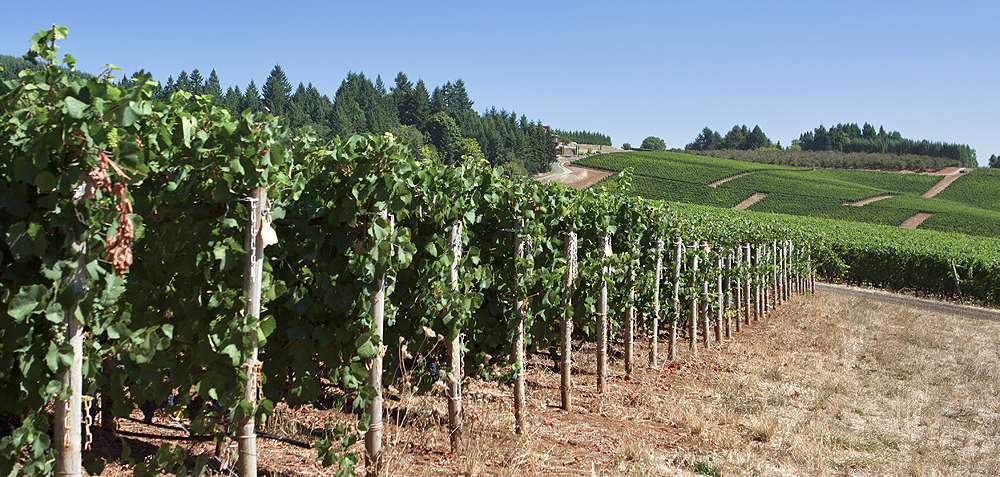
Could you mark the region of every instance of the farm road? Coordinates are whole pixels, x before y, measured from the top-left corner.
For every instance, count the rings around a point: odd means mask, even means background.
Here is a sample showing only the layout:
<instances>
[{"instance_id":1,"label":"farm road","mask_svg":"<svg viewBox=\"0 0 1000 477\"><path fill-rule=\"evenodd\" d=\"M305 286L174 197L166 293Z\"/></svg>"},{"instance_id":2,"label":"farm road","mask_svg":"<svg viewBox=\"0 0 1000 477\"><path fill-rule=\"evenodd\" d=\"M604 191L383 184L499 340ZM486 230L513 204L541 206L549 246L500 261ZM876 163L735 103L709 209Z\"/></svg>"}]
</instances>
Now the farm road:
<instances>
[{"instance_id":1,"label":"farm road","mask_svg":"<svg viewBox=\"0 0 1000 477\"><path fill-rule=\"evenodd\" d=\"M552 168L552 172L539 175L535 177L544 183L553 180L572 188L583 189L597 182L605 177L612 175L610 171L595 169L574 165L570 165L573 161L584 156L573 156L566 158L562 158L553 164Z\"/></svg>"},{"instance_id":2,"label":"farm road","mask_svg":"<svg viewBox=\"0 0 1000 477\"><path fill-rule=\"evenodd\" d=\"M958 316L971 319L981 320L1000 321L1000 310L996 310L949 303L894 294L882 291L827 284L816 283L817 292L844 293L897 304Z\"/></svg>"}]
</instances>

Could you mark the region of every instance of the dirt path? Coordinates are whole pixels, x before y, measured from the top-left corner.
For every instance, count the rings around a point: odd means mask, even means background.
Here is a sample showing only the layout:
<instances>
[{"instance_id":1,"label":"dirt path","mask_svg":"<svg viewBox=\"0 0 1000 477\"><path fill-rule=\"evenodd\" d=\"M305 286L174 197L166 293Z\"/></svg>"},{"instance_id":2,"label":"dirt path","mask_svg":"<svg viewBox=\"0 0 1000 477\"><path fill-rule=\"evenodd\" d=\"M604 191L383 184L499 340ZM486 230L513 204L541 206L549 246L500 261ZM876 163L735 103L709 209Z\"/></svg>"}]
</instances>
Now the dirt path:
<instances>
[{"instance_id":1,"label":"dirt path","mask_svg":"<svg viewBox=\"0 0 1000 477\"><path fill-rule=\"evenodd\" d=\"M759 171L750 171L726 178L714 182L708 185L709 187L716 188L720 185L732 180L754 173Z\"/></svg>"},{"instance_id":2,"label":"dirt path","mask_svg":"<svg viewBox=\"0 0 1000 477\"><path fill-rule=\"evenodd\" d=\"M960 317L979 320L1000 321L1000 310L962 305L925 299L911 297L879 290L867 289L828 284L816 283L817 291L849 294L866 297L908 307L918 308Z\"/></svg>"},{"instance_id":3,"label":"dirt path","mask_svg":"<svg viewBox=\"0 0 1000 477\"><path fill-rule=\"evenodd\" d=\"M870 198L855 202L846 202L842 205L852 206L856 206L860 207L876 201L889 198L896 197L895 195L884 195Z\"/></svg>"},{"instance_id":4,"label":"dirt path","mask_svg":"<svg viewBox=\"0 0 1000 477\"><path fill-rule=\"evenodd\" d=\"M920 224L932 215L928 213L918 213L913 216L905 220L900 226L902 228L916 229Z\"/></svg>"},{"instance_id":5,"label":"dirt path","mask_svg":"<svg viewBox=\"0 0 1000 477\"><path fill-rule=\"evenodd\" d=\"M585 167L581 166L571 165L572 161L580 158L582 156L575 156L559 160L554 166L552 172L536 176L540 181L545 182L552 180L559 182L569 187L579 189L583 189L614 173L604 170Z\"/></svg>"},{"instance_id":6,"label":"dirt path","mask_svg":"<svg viewBox=\"0 0 1000 477\"><path fill-rule=\"evenodd\" d=\"M926 193L922 194L922 197L929 198L933 197L939 193L947 187L959 177L960 177L962 173L954 172L944 176L941 180L929 189Z\"/></svg>"},{"instance_id":7,"label":"dirt path","mask_svg":"<svg viewBox=\"0 0 1000 477\"><path fill-rule=\"evenodd\" d=\"M766 193L756 193L732 208L739 210L744 210L761 200L769 194Z\"/></svg>"}]
</instances>

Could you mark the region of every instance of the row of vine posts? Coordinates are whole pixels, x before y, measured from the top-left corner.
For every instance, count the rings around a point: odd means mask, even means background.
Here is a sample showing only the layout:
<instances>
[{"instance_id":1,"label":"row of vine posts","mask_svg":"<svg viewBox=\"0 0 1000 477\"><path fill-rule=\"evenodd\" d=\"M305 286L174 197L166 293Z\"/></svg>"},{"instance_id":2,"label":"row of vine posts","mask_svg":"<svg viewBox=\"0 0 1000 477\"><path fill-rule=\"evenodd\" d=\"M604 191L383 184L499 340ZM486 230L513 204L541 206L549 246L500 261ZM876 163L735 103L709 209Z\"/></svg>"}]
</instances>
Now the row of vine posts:
<instances>
[{"instance_id":1,"label":"row of vine posts","mask_svg":"<svg viewBox=\"0 0 1000 477\"><path fill-rule=\"evenodd\" d=\"M719 342L757 321L795 294L815 293L815 278L808 247L798 246L791 240L775 241L769 244L741 244L731 248L714 250L707 242L687 244L678 239L673 245L672 311L669 321L668 360L678 360L678 326L682 321L680 312L687 313L689 350L695 354L698 350L698 326L701 321L704 349L711 348L710 329L714 327L714 341ZM516 434L527 433L525 394L525 318L528 297L513 297L516 332L512 354L516 371L512 392ZM381 475L382 427L381 378L382 354L372 356L370 367L372 373L369 383L376 388L376 398L368 408L372 424L365 438L369 475ZM452 452L459 452L462 433L461 381L462 357L460 338L456 337L447 346L452 374L448 380L448 424ZM597 308L597 393L607 390L608 312L608 266L603 266ZM656 245L655 281L649 323L649 367L656 367L659 361L658 350L660 305L659 294L663 268L664 240L658 237ZM573 321L568 318L561 322L561 408L572 411L572 343ZM571 228L564 237L566 265L562 296L568 307L577 271L577 235ZM624 365L627 379L631 377L635 364L633 348L638 307L628 306L624 326ZM450 281L457 291L458 262L460 262L463 224L459 220L451 229L448 241L453 258L450 268ZM531 238L518 234L524 227L523 219L517 219L517 228L504 231L516 233L512 256L523 261L526 247L531 248ZM598 247L606 258L613 255L609 233L600 233ZM681 291L685 286L699 288L700 292L691 294L686 308L681 305ZM702 269L700 283L682 283L682 270L690 270L692 278L698 276L700 265ZM380 316L382 282L372 304L372 316ZM635 272L631 271L629 296L635 298ZM376 318L379 338L383 336L381 318ZM706 258L713 260L708 268L699 261ZM691 253L690 261L686 260L687 251L699 251L703 253Z\"/></svg>"}]
</instances>

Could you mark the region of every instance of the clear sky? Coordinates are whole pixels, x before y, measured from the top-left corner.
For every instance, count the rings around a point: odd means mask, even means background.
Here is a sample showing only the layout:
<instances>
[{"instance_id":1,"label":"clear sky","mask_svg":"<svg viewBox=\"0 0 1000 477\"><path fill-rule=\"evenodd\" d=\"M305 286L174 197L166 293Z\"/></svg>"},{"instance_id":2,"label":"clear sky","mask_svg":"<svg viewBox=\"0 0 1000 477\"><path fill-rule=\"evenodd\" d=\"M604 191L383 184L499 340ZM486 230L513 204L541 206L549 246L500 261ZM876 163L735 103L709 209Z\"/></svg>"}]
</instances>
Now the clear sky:
<instances>
[{"instance_id":1,"label":"clear sky","mask_svg":"<svg viewBox=\"0 0 1000 477\"><path fill-rule=\"evenodd\" d=\"M478 112L495 106L565 130L587 130L610 135L615 146L640 144L647 135L663 138L669 147L684 147L706 126L725 134L734 124L759 125L771 139L787 146L803 132L838 123L871 123L909 138L967 144L976 150L981 165L1000 150L997 115L1000 97L1000 2L988 1L668 1L378 1L339 1L231 2L175 0L155 2L55 1L12 2L1 9L0 54L23 55L33 32L56 24L71 29L59 52L76 56L79 69L94 73L110 62L130 73L143 67L161 81L184 70L217 71L223 87L238 85L243 90L252 78L260 87L275 64L280 64L293 85L311 82L331 98L349 70L382 77L388 88L399 71L432 87L462 78Z\"/></svg>"}]
</instances>

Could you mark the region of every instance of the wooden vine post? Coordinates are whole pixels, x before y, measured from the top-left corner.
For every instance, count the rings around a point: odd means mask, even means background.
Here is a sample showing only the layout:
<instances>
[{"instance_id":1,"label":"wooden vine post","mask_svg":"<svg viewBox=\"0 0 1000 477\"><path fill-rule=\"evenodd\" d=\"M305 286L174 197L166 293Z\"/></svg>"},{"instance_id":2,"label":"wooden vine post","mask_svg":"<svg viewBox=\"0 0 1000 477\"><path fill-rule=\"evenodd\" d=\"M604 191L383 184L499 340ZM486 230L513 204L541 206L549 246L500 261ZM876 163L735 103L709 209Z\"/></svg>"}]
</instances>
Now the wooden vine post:
<instances>
[{"instance_id":1,"label":"wooden vine post","mask_svg":"<svg viewBox=\"0 0 1000 477\"><path fill-rule=\"evenodd\" d=\"M703 330L703 338L705 350L710 348L711 330L711 318L710 314L711 310L710 287L709 279L710 277L709 270L714 270L713 266L707 261L711 253L711 249L707 242L701 246L705 256L704 268L707 270L702 281L701 306L701 318L703 322L702 326Z\"/></svg>"},{"instance_id":2,"label":"wooden vine post","mask_svg":"<svg viewBox=\"0 0 1000 477\"><path fill-rule=\"evenodd\" d=\"M571 381L572 363L571 357L572 341L571 337L573 328L572 316L570 312L572 303L573 284L577 273L577 236L572 227L565 235L565 252L567 259L567 266L563 294L564 309L566 314L562 323L562 352L561 383L560 387L562 398L562 408L567 411L572 411L572 385Z\"/></svg>"},{"instance_id":3,"label":"wooden vine post","mask_svg":"<svg viewBox=\"0 0 1000 477\"><path fill-rule=\"evenodd\" d=\"M798 269L799 275L799 293L803 295L807 293L809 267L808 250L808 245L799 249L799 265Z\"/></svg>"},{"instance_id":4,"label":"wooden vine post","mask_svg":"<svg viewBox=\"0 0 1000 477\"><path fill-rule=\"evenodd\" d=\"M689 347L692 354L697 354L697 338L698 324L700 317L700 313L698 297L697 283L692 283L692 293L690 299L690 316L689 325L690 343ZM699 268L699 255L697 252L699 248L699 244L696 240L692 246L694 253L692 255L692 277L697 280Z\"/></svg>"},{"instance_id":5,"label":"wooden vine post","mask_svg":"<svg viewBox=\"0 0 1000 477\"><path fill-rule=\"evenodd\" d=\"M256 187L248 200L249 218L245 240L245 248L248 254L244 270L244 289L246 304L246 319L255 323L259 322L262 293L263 251L265 246L263 230L268 207L266 188ZM258 349L257 334L255 330L246 333L245 338L252 345L242 366L245 370L247 378L244 388L243 399L251 404L250 411L239 421L237 430L238 464L240 477L257 476L256 426L254 414L258 392L257 388L261 365L258 361Z\"/></svg>"},{"instance_id":6,"label":"wooden vine post","mask_svg":"<svg viewBox=\"0 0 1000 477\"><path fill-rule=\"evenodd\" d=\"M762 260L766 269L763 272L763 281L764 285L762 294L764 302L763 315L766 317L774 306L774 297L772 291L772 284L773 266L768 269L768 264L773 265L772 261L772 255L773 249L772 244L765 244L763 247L762 256Z\"/></svg>"},{"instance_id":7,"label":"wooden vine post","mask_svg":"<svg viewBox=\"0 0 1000 477\"><path fill-rule=\"evenodd\" d=\"M762 247L758 244L753 251L753 263L752 268L754 275L754 300L755 304L754 317L754 321L759 321L762 317L764 309L764 303L762 294L763 290L763 273L760 267L762 259Z\"/></svg>"},{"instance_id":8,"label":"wooden vine post","mask_svg":"<svg viewBox=\"0 0 1000 477\"><path fill-rule=\"evenodd\" d=\"M732 276L733 263L735 250L731 249L726 253L725 274L723 286L725 291L725 301L724 306L726 311L725 320L725 334L727 339L731 339L733 335L732 332L732 319L733 313L739 308L734 306L734 298ZM738 323L738 314L737 321Z\"/></svg>"},{"instance_id":9,"label":"wooden vine post","mask_svg":"<svg viewBox=\"0 0 1000 477\"><path fill-rule=\"evenodd\" d=\"M782 304L786 299L784 291L784 241L776 241L774 245L775 263L775 267L774 271L775 277L776 305Z\"/></svg>"},{"instance_id":10,"label":"wooden vine post","mask_svg":"<svg viewBox=\"0 0 1000 477\"><path fill-rule=\"evenodd\" d=\"M378 340L379 351L370 358L369 369L369 375L366 379L366 384L374 388L374 397L367 411L371 418L369 428L365 435L366 461L366 470L368 476L378 476L382 474L383 464L382 442L383 428L383 392L382 385L384 326L385 284L386 277L383 275L375 278L372 292L369 298L369 313L372 318L375 334ZM377 214L380 218L389 222L390 231L394 228L393 221L386 211L381 211ZM377 247L378 243L369 243L370 247Z\"/></svg>"},{"instance_id":11,"label":"wooden vine post","mask_svg":"<svg viewBox=\"0 0 1000 477\"><path fill-rule=\"evenodd\" d=\"M53 437L54 441L51 446L58 450L55 463L54 475L83 476L81 431L82 423L82 389L83 337L84 327L76 315L77 303L75 302L64 314L66 322L63 335L63 344L69 345L74 353L69 369L59 374L58 379L63 388L70 388L70 399L58 401L54 404ZM76 294L83 291L85 286L84 279L86 243L74 240L71 246L78 255L78 264L74 274L68 283Z\"/></svg>"},{"instance_id":12,"label":"wooden vine post","mask_svg":"<svg viewBox=\"0 0 1000 477\"><path fill-rule=\"evenodd\" d=\"M517 434L523 434L525 430L525 413L526 409L525 388L525 335L524 324L527 311L526 306L526 297L518 295L515 299L515 318L517 322L517 333L514 352L518 369L514 384L515 429ZM515 229L516 229L514 243L516 260L523 259L525 254L525 239L521 236L524 226L523 219L518 219ZM520 282L521 277L518 273L516 280Z\"/></svg>"},{"instance_id":13,"label":"wooden vine post","mask_svg":"<svg viewBox=\"0 0 1000 477\"><path fill-rule=\"evenodd\" d=\"M744 303L745 297L743 292L744 280L742 274L743 268L742 264L743 256L743 245L741 244L735 247L734 267L736 271L734 304L735 312L735 329L738 333L742 331L742 319L746 308Z\"/></svg>"},{"instance_id":14,"label":"wooden vine post","mask_svg":"<svg viewBox=\"0 0 1000 477\"><path fill-rule=\"evenodd\" d=\"M752 312L755 307L753 304L752 287L753 278L752 273L752 254L750 244L745 244L742 262L744 268L743 279L742 277L744 308L745 310L743 323L750 326Z\"/></svg>"},{"instance_id":15,"label":"wooden vine post","mask_svg":"<svg viewBox=\"0 0 1000 477\"><path fill-rule=\"evenodd\" d=\"M801 292L800 285L800 278L799 271L801 263L801 252L800 248L796 246L794 242L790 242L789 261L789 274L790 294L798 294Z\"/></svg>"},{"instance_id":16,"label":"wooden vine post","mask_svg":"<svg viewBox=\"0 0 1000 477\"><path fill-rule=\"evenodd\" d=\"M680 310L680 301L679 297L680 285L680 275L683 262L683 254L685 250L685 245L680 239L675 243L674 262L674 269L672 278L673 284L672 302L668 347L668 354L669 360L673 361L677 359L677 333L678 321Z\"/></svg>"},{"instance_id":17,"label":"wooden vine post","mask_svg":"<svg viewBox=\"0 0 1000 477\"><path fill-rule=\"evenodd\" d=\"M799 270L799 276L800 286L799 293L805 295L808 291L808 286L809 266L810 264L808 252L808 245L801 248L799 253L800 255L799 259L800 263Z\"/></svg>"},{"instance_id":18,"label":"wooden vine post","mask_svg":"<svg viewBox=\"0 0 1000 477\"><path fill-rule=\"evenodd\" d=\"M772 282L771 287L772 292L771 309L775 309L781 304L780 279L780 255L778 241L773 241L771 249L771 254L772 274L771 278Z\"/></svg>"},{"instance_id":19,"label":"wooden vine post","mask_svg":"<svg viewBox=\"0 0 1000 477\"><path fill-rule=\"evenodd\" d=\"M600 394L606 390L607 362L608 321L607 312L607 305L608 291L607 276L609 273L609 268L607 264L602 268L601 277L601 283L597 314L598 341L597 346L597 393ZM609 234L606 232L600 233L598 245L605 258L611 257L612 252Z\"/></svg>"},{"instance_id":20,"label":"wooden vine post","mask_svg":"<svg viewBox=\"0 0 1000 477\"><path fill-rule=\"evenodd\" d=\"M716 271L716 315L715 340L721 343L724 330L723 318L726 311L726 294L724 288L724 282L726 273L724 267L725 255L719 252L714 260L714 267Z\"/></svg>"},{"instance_id":21,"label":"wooden vine post","mask_svg":"<svg viewBox=\"0 0 1000 477\"><path fill-rule=\"evenodd\" d=\"M815 295L816 293L816 273L813 269L812 262L812 247L810 247L808 251L808 257L807 262L809 266L809 293Z\"/></svg>"},{"instance_id":22,"label":"wooden vine post","mask_svg":"<svg viewBox=\"0 0 1000 477\"><path fill-rule=\"evenodd\" d=\"M627 312L625 330L625 363L626 379L631 379L634 363L634 336L636 312L636 307L634 303L636 294L635 286L636 276L635 270L630 267L629 274L629 297L630 305ZM638 249L639 239L636 239L634 243L634 249Z\"/></svg>"},{"instance_id":23,"label":"wooden vine post","mask_svg":"<svg viewBox=\"0 0 1000 477\"><path fill-rule=\"evenodd\" d=\"M783 302L789 299L790 288L789 262L789 243L787 240L782 242L781 256L782 266L781 270L782 278L782 286Z\"/></svg>"},{"instance_id":24,"label":"wooden vine post","mask_svg":"<svg viewBox=\"0 0 1000 477\"><path fill-rule=\"evenodd\" d=\"M650 367L656 367L658 364L658 345L660 302L660 287L662 276L662 266L663 264L662 257L665 244L663 238L657 239L657 257L655 269L653 296L653 303L650 344L649 353L649 363Z\"/></svg>"},{"instance_id":25,"label":"wooden vine post","mask_svg":"<svg viewBox=\"0 0 1000 477\"><path fill-rule=\"evenodd\" d=\"M448 406L450 443L452 452L458 452L462 435L462 388L463 368L461 331L448 343L448 349L451 374L448 380L449 395ZM449 234L449 242L453 258L450 269L450 284L452 292L457 292L459 287L458 276L458 266L461 259L463 224L462 220L457 220L453 225Z\"/></svg>"}]
</instances>

